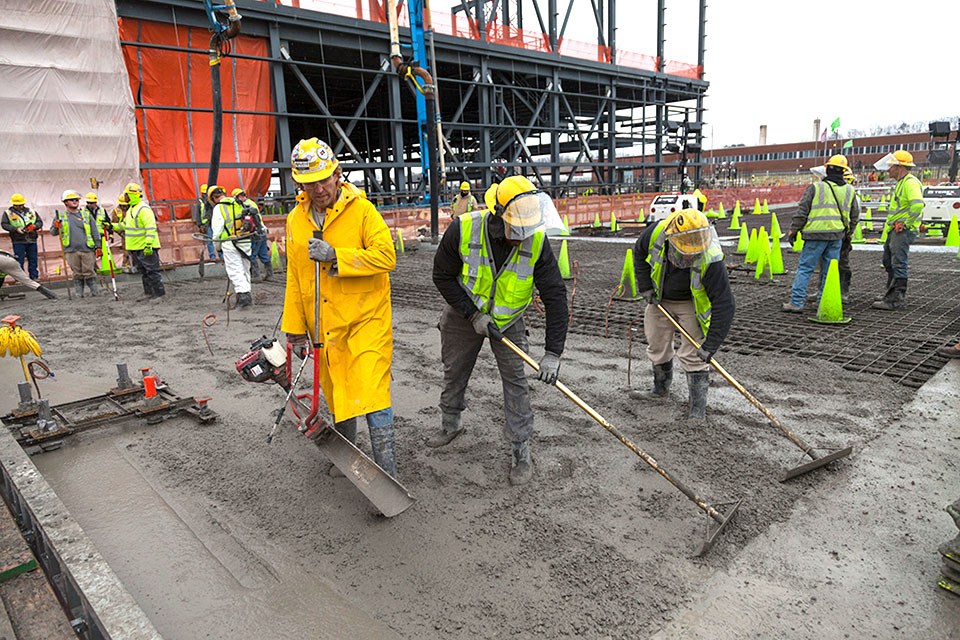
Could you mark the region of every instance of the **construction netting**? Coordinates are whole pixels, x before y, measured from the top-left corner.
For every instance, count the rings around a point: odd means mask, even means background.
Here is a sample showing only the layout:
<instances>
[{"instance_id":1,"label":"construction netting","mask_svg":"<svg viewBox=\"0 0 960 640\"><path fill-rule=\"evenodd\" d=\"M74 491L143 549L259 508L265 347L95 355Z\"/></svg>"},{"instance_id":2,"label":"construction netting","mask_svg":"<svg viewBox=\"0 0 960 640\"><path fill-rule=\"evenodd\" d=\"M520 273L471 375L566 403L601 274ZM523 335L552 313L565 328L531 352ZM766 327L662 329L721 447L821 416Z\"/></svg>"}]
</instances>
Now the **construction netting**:
<instances>
[{"instance_id":1,"label":"construction netting","mask_svg":"<svg viewBox=\"0 0 960 640\"><path fill-rule=\"evenodd\" d=\"M376 0L265 0L288 6L383 23L387 22L384 4ZM500 25L494 20L485 25L486 42L518 47L533 51L550 53L550 43L546 34L514 27L510 25ZM668 60L660 61L657 57L618 49L616 53L616 64L632 68L655 71L659 68L664 73L698 80L702 75L702 66ZM461 15L435 9L432 13L433 26L435 33L477 40L481 40L481 34L476 20ZM610 47L564 38L558 42L559 54L594 61L610 63ZM398 6L398 22L401 27L410 27L409 15L405 3Z\"/></svg>"},{"instance_id":2,"label":"construction netting","mask_svg":"<svg viewBox=\"0 0 960 640\"><path fill-rule=\"evenodd\" d=\"M144 164L143 181L148 198L153 202L187 201L198 195L200 185L206 182L213 134L211 78L208 56L204 53L190 53L185 50L206 50L210 36L208 29L124 19L120 25L121 40L173 46L184 50L165 50L146 47L124 46L123 56L129 76L129 86L137 102L136 123L140 162ZM223 110L220 163L268 163L274 161L275 125L273 116L230 112L235 111L272 112L273 106L268 62L226 56L221 62L221 90ZM262 196L270 186L270 168L228 168L221 166L217 182L229 191L240 187L253 197ZM262 57L268 57L267 40L241 35L231 41L234 53ZM153 166L160 163L199 163L196 168L166 168ZM175 208L177 219L190 214L187 205ZM169 217L169 206L159 210L162 216Z\"/></svg>"},{"instance_id":3,"label":"construction netting","mask_svg":"<svg viewBox=\"0 0 960 640\"><path fill-rule=\"evenodd\" d=\"M32 0L28 2L5 2L0 15L0 106L3 147L0 157L0 210L6 207L13 192L23 194L29 207L39 210L45 219L55 208L62 208L61 193L68 188L85 193L91 190L91 177L103 182L99 190L105 200L118 193L127 182L138 180L137 144L133 102L120 52L114 0Z\"/></svg>"}]
</instances>

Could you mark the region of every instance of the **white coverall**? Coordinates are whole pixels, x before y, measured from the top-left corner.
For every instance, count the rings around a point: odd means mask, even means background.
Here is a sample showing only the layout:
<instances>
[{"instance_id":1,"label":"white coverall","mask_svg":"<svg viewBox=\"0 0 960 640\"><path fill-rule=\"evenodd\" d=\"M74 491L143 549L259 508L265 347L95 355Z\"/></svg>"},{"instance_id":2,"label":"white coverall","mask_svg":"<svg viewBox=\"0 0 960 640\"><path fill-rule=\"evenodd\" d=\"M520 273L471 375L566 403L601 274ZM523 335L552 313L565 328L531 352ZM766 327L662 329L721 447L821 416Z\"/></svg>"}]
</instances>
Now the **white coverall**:
<instances>
[{"instance_id":1,"label":"white coverall","mask_svg":"<svg viewBox=\"0 0 960 640\"><path fill-rule=\"evenodd\" d=\"M223 254L224 265L228 276L237 294L251 292L250 261L242 255L241 251L249 257L251 249L251 239L245 239L240 241L225 241L218 243ZM218 238L224 229L226 217L223 204L217 204L214 208L212 214L212 224L211 237Z\"/></svg>"}]
</instances>

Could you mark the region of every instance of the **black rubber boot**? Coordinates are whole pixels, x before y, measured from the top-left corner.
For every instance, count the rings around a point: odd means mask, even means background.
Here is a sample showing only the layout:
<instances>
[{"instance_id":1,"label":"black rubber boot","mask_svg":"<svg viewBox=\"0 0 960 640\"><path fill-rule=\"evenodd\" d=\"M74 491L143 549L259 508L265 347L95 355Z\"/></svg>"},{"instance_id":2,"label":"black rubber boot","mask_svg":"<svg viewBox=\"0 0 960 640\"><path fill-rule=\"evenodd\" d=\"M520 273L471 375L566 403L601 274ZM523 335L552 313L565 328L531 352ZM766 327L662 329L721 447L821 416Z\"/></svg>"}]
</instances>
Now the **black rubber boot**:
<instances>
[{"instance_id":1,"label":"black rubber boot","mask_svg":"<svg viewBox=\"0 0 960 640\"><path fill-rule=\"evenodd\" d=\"M848 304L850 301L850 286L852 275L852 271L839 272L840 281L841 299L842 304Z\"/></svg>"},{"instance_id":2,"label":"black rubber boot","mask_svg":"<svg viewBox=\"0 0 960 640\"><path fill-rule=\"evenodd\" d=\"M83 298L84 286L84 280L81 278L75 278L74 281L75 292L78 298Z\"/></svg>"},{"instance_id":3,"label":"black rubber boot","mask_svg":"<svg viewBox=\"0 0 960 640\"><path fill-rule=\"evenodd\" d=\"M49 299L58 299L54 292L42 285L35 290Z\"/></svg>"},{"instance_id":4,"label":"black rubber boot","mask_svg":"<svg viewBox=\"0 0 960 640\"><path fill-rule=\"evenodd\" d=\"M686 372L689 397L689 410L688 417L695 420L704 420L707 401L707 396L709 384L709 371Z\"/></svg>"},{"instance_id":5,"label":"black rubber boot","mask_svg":"<svg viewBox=\"0 0 960 640\"><path fill-rule=\"evenodd\" d=\"M357 441L357 422L356 417L335 423L334 427L336 431L353 444L356 445ZM328 468L327 475L332 478L345 477L343 473L335 465L331 464Z\"/></svg>"},{"instance_id":6,"label":"black rubber boot","mask_svg":"<svg viewBox=\"0 0 960 640\"><path fill-rule=\"evenodd\" d=\"M273 276L273 267L271 262L263 262L264 270L264 276L263 281L270 281Z\"/></svg>"},{"instance_id":7,"label":"black rubber boot","mask_svg":"<svg viewBox=\"0 0 960 640\"><path fill-rule=\"evenodd\" d=\"M464 431L461 421L461 414L457 413L442 413L442 429L440 433L427 439L426 444L428 447L437 448L445 446L451 442Z\"/></svg>"},{"instance_id":8,"label":"black rubber boot","mask_svg":"<svg viewBox=\"0 0 960 640\"><path fill-rule=\"evenodd\" d=\"M251 295L249 292L237 294L237 308L244 308L252 306L252 300Z\"/></svg>"},{"instance_id":9,"label":"black rubber boot","mask_svg":"<svg viewBox=\"0 0 960 640\"><path fill-rule=\"evenodd\" d=\"M250 262L250 274L251 278L258 278L260 274L259 265L259 261L253 258Z\"/></svg>"},{"instance_id":10,"label":"black rubber boot","mask_svg":"<svg viewBox=\"0 0 960 640\"><path fill-rule=\"evenodd\" d=\"M87 287L93 297L99 296L99 285L94 278L87 278L85 281Z\"/></svg>"},{"instance_id":11,"label":"black rubber boot","mask_svg":"<svg viewBox=\"0 0 960 640\"><path fill-rule=\"evenodd\" d=\"M642 399L654 397L665 397L669 395L669 390L673 377L673 362L672 360L665 363L653 365L653 388L648 391L633 390L628 393L629 397L633 399Z\"/></svg>"},{"instance_id":12,"label":"black rubber boot","mask_svg":"<svg viewBox=\"0 0 960 640\"><path fill-rule=\"evenodd\" d=\"M512 443L512 466L509 476L509 481L512 486L519 486L527 483L532 479L533 467L530 452L529 440L521 442L516 442Z\"/></svg>"},{"instance_id":13,"label":"black rubber boot","mask_svg":"<svg viewBox=\"0 0 960 640\"><path fill-rule=\"evenodd\" d=\"M394 424L389 424L370 428L370 432L371 446L374 459L378 466L386 472L393 478L397 478L397 469L395 439Z\"/></svg>"},{"instance_id":14,"label":"black rubber boot","mask_svg":"<svg viewBox=\"0 0 960 640\"><path fill-rule=\"evenodd\" d=\"M872 307L876 309L887 310L895 310L904 306L907 284L907 278L894 278L890 288L882 301L872 303Z\"/></svg>"}]
</instances>

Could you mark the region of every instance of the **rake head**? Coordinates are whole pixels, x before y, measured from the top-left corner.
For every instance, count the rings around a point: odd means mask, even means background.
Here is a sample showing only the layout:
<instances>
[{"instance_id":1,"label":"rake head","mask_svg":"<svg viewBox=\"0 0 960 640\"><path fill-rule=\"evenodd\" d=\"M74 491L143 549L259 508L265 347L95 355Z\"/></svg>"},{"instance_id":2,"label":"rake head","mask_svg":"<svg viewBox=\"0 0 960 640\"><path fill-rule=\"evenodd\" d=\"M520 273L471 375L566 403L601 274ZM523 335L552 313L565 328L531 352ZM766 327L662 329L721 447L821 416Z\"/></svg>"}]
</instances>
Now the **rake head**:
<instances>
[{"instance_id":1,"label":"rake head","mask_svg":"<svg viewBox=\"0 0 960 640\"><path fill-rule=\"evenodd\" d=\"M738 500L712 504L711 507L721 514L723 520L719 522L712 518L708 520L707 528L703 544L695 557L701 557L710 551L720 533L724 530L739 508L743 499ZM729 507L733 506L727 511L725 515L721 512L723 507Z\"/></svg>"},{"instance_id":2,"label":"rake head","mask_svg":"<svg viewBox=\"0 0 960 640\"><path fill-rule=\"evenodd\" d=\"M793 478L804 474L824 466L836 460L849 456L853 450L853 445L842 449L836 450L829 454L821 457L816 457L811 461L788 470L780 479L781 483ZM829 450L822 448L820 450Z\"/></svg>"}]
</instances>

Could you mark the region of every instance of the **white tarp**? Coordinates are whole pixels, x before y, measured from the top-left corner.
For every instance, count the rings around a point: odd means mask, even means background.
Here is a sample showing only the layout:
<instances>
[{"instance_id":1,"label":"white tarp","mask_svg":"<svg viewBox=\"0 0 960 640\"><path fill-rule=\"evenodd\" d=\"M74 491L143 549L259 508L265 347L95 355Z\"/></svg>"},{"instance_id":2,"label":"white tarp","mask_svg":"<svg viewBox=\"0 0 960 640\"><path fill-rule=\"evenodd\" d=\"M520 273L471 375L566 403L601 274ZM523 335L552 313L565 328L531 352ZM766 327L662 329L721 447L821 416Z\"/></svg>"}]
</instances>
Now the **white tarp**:
<instances>
[{"instance_id":1,"label":"white tarp","mask_svg":"<svg viewBox=\"0 0 960 640\"><path fill-rule=\"evenodd\" d=\"M90 178L101 180L100 200L114 203L126 183L139 180L137 134L132 95L120 47L114 0L0 0L0 210L7 208L12 193L23 193L29 206L40 211L48 227L51 212L63 204L58 200L63 190L70 188L85 194L91 190Z\"/></svg>"}]
</instances>

